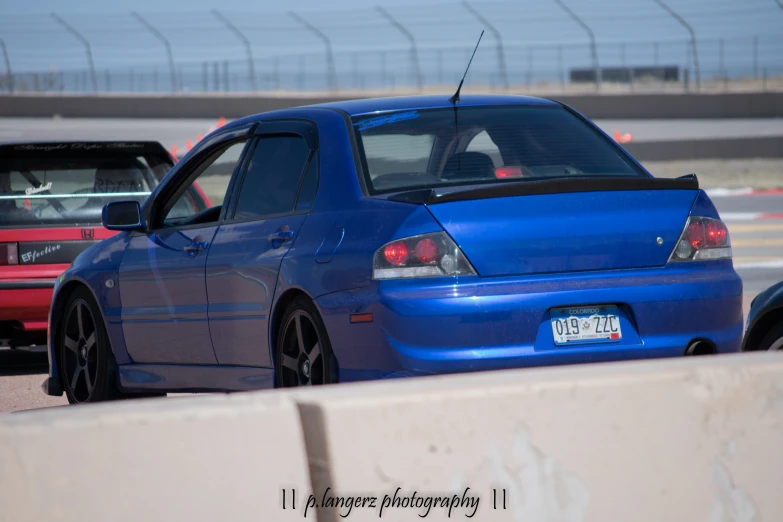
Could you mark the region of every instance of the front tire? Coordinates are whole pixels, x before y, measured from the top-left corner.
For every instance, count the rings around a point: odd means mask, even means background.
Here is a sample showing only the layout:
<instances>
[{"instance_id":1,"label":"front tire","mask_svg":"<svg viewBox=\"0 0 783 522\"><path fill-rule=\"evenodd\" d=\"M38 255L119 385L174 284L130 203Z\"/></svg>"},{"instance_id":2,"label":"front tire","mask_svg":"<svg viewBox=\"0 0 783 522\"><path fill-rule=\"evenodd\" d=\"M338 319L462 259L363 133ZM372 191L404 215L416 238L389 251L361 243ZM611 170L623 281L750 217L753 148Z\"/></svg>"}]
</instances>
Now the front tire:
<instances>
[{"instance_id":1,"label":"front tire","mask_svg":"<svg viewBox=\"0 0 783 522\"><path fill-rule=\"evenodd\" d=\"M277 387L293 387L329 384L337 381L335 361L325 326L313 303L306 297L299 295L287 308L283 315L276 338L275 355L276 383Z\"/></svg>"},{"instance_id":2,"label":"front tire","mask_svg":"<svg viewBox=\"0 0 783 522\"><path fill-rule=\"evenodd\" d=\"M59 335L59 344L60 366L63 388L70 404L76 404L98 402L122 398L116 386L116 364L100 310L91 293L85 287L80 287L70 295L64 308L65 312Z\"/></svg>"}]
</instances>

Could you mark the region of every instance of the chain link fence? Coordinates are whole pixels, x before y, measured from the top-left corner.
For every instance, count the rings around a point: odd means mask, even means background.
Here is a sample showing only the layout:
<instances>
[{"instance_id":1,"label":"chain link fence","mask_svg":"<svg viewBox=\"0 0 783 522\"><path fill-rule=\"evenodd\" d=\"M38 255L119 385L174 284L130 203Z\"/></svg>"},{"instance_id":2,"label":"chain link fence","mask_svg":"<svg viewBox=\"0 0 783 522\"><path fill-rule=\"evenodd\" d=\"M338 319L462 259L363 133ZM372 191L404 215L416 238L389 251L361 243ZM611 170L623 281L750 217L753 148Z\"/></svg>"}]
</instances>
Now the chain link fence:
<instances>
[{"instance_id":1,"label":"chain link fence","mask_svg":"<svg viewBox=\"0 0 783 522\"><path fill-rule=\"evenodd\" d=\"M521 10L518 2L465 2L426 7L364 8L348 12L296 13L172 13L165 15L63 15L5 17L0 23L0 92L102 93L395 92L439 92L457 85L481 29L487 30L465 85L498 92L602 92L783 90L783 11L774 0L748 0L743 6L723 0L693 0L681 6L650 0L627 13L619 9L628 2L592 4L581 0L540 0L541 10ZM766 20L778 16L778 23L744 23L746 15ZM638 30L652 19L653 29ZM693 26L687 19L702 21Z\"/></svg>"}]
</instances>

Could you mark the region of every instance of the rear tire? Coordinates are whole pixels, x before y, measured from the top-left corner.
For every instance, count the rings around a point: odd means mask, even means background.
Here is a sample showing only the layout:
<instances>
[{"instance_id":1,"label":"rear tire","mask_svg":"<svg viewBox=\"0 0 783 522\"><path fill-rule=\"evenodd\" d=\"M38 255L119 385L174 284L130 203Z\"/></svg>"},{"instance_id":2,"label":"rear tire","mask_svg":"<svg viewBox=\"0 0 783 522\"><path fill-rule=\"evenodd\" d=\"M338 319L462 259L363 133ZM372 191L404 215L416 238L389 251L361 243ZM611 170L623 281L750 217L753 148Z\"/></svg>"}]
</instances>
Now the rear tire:
<instances>
[{"instance_id":1,"label":"rear tire","mask_svg":"<svg viewBox=\"0 0 783 522\"><path fill-rule=\"evenodd\" d=\"M778 351L783 350L783 323L779 323L772 328L762 340L757 350L762 351Z\"/></svg>"},{"instance_id":2,"label":"rear tire","mask_svg":"<svg viewBox=\"0 0 783 522\"><path fill-rule=\"evenodd\" d=\"M80 287L72 292L65 305L63 319L58 337L59 365L63 387L69 402L75 404L98 402L123 398L116 385L116 363L100 310L88 288Z\"/></svg>"},{"instance_id":3,"label":"rear tire","mask_svg":"<svg viewBox=\"0 0 783 522\"><path fill-rule=\"evenodd\" d=\"M329 384L337 382L336 364L325 326L314 304L306 296L297 296L285 310L276 336L275 353L276 386L280 388Z\"/></svg>"}]
</instances>

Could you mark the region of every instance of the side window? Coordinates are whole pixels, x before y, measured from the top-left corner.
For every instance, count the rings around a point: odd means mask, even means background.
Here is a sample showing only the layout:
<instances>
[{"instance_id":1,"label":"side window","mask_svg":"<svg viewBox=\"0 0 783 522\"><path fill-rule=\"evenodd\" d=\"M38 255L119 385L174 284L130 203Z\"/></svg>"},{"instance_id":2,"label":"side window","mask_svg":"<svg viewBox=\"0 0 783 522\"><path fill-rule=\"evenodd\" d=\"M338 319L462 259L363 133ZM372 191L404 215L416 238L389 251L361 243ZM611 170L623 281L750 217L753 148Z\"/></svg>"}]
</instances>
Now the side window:
<instances>
[{"instance_id":1,"label":"side window","mask_svg":"<svg viewBox=\"0 0 783 522\"><path fill-rule=\"evenodd\" d=\"M317 152L312 155L309 163L296 200L295 211L307 211L311 209L316 195L318 184L319 156Z\"/></svg>"},{"instance_id":2,"label":"side window","mask_svg":"<svg viewBox=\"0 0 783 522\"><path fill-rule=\"evenodd\" d=\"M196 223L216 221L219 219L220 209L225 198L230 180L247 141L243 140L232 144L208 159L197 168L197 174L165 214L163 221L166 226L175 226L189 220L197 214L204 214L204 220L196 219ZM213 212L207 212L210 208Z\"/></svg>"},{"instance_id":3,"label":"side window","mask_svg":"<svg viewBox=\"0 0 783 522\"><path fill-rule=\"evenodd\" d=\"M240 189L234 218L238 220L247 220L292 211L301 177L311 152L302 136L276 136L274 137L262 137L258 141Z\"/></svg>"},{"instance_id":4,"label":"side window","mask_svg":"<svg viewBox=\"0 0 783 522\"><path fill-rule=\"evenodd\" d=\"M486 131L482 131L473 138L466 148L466 152L478 152L488 155L492 160L496 168L503 166L503 161L499 149Z\"/></svg>"}]
</instances>

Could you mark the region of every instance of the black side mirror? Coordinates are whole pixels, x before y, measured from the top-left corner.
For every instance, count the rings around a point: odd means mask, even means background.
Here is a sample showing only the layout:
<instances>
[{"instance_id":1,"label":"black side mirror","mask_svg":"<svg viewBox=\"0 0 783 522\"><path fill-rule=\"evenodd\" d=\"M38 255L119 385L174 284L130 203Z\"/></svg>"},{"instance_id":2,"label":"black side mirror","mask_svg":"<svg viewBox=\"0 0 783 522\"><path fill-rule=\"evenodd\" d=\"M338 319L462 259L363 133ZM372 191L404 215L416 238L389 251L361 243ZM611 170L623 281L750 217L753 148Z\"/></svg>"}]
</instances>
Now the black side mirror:
<instances>
[{"instance_id":1,"label":"black side mirror","mask_svg":"<svg viewBox=\"0 0 783 522\"><path fill-rule=\"evenodd\" d=\"M103 226L109 230L134 230L142 227L141 210L138 201L118 201L116 202L111 202L105 205L102 211L102 218Z\"/></svg>"}]
</instances>

